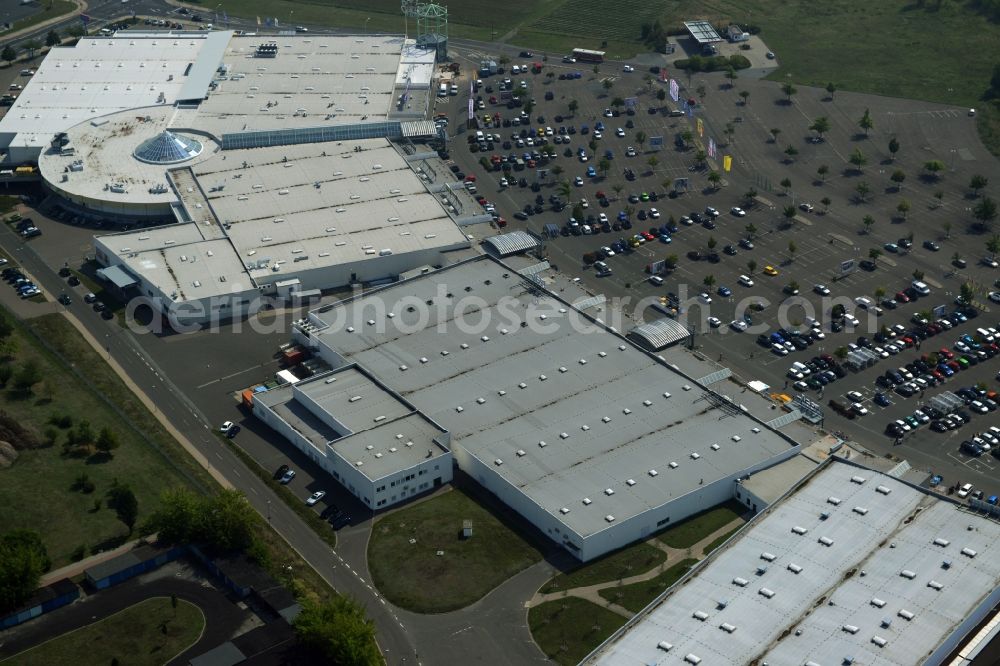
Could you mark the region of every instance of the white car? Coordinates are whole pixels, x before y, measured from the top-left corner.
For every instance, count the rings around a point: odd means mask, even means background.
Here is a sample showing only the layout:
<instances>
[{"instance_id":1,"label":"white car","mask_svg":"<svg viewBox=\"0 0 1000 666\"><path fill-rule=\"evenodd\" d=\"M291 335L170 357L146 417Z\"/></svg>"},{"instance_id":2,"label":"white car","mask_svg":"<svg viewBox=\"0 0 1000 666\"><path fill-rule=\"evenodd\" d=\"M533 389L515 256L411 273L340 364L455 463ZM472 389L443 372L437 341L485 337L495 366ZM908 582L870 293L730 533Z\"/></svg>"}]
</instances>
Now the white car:
<instances>
[{"instance_id":1,"label":"white car","mask_svg":"<svg viewBox=\"0 0 1000 666\"><path fill-rule=\"evenodd\" d=\"M628 146L626 150L626 156L629 157L634 157L638 154L637 153L633 146Z\"/></svg>"},{"instance_id":2,"label":"white car","mask_svg":"<svg viewBox=\"0 0 1000 666\"><path fill-rule=\"evenodd\" d=\"M852 402L860 402L864 400L864 396L860 392L856 391L850 391L845 394L848 399Z\"/></svg>"},{"instance_id":3,"label":"white car","mask_svg":"<svg viewBox=\"0 0 1000 666\"><path fill-rule=\"evenodd\" d=\"M281 476L280 483L286 485L291 482L294 478L296 474L295 470L289 469Z\"/></svg>"},{"instance_id":4,"label":"white car","mask_svg":"<svg viewBox=\"0 0 1000 666\"><path fill-rule=\"evenodd\" d=\"M500 188L504 188L508 187L508 182L506 178L503 176L500 180Z\"/></svg>"},{"instance_id":5,"label":"white car","mask_svg":"<svg viewBox=\"0 0 1000 666\"><path fill-rule=\"evenodd\" d=\"M711 296L706 292L701 292L698 297L699 301L705 304L711 304L712 300Z\"/></svg>"},{"instance_id":6,"label":"white car","mask_svg":"<svg viewBox=\"0 0 1000 666\"><path fill-rule=\"evenodd\" d=\"M620 127L616 129L616 136L620 137L624 137L625 133L624 129Z\"/></svg>"},{"instance_id":7,"label":"white car","mask_svg":"<svg viewBox=\"0 0 1000 666\"><path fill-rule=\"evenodd\" d=\"M659 219L660 215L659 211L655 208L651 208L649 212L649 216L653 219Z\"/></svg>"},{"instance_id":8,"label":"white car","mask_svg":"<svg viewBox=\"0 0 1000 666\"><path fill-rule=\"evenodd\" d=\"M600 213L598 217L600 224L604 224L609 222L607 215L604 213Z\"/></svg>"},{"instance_id":9,"label":"white car","mask_svg":"<svg viewBox=\"0 0 1000 666\"><path fill-rule=\"evenodd\" d=\"M851 405L852 410L856 415L861 416L867 415L869 412L867 408L859 402L856 402Z\"/></svg>"},{"instance_id":10,"label":"white car","mask_svg":"<svg viewBox=\"0 0 1000 666\"><path fill-rule=\"evenodd\" d=\"M786 356L789 352L785 347L777 343L771 345L772 352L779 356Z\"/></svg>"},{"instance_id":11,"label":"white car","mask_svg":"<svg viewBox=\"0 0 1000 666\"><path fill-rule=\"evenodd\" d=\"M582 197L579 203L581 207L581 208L585 209L589 208L589 203L587 199Z\"/></svg>"},{"instance_id":12,"label":"white car","mask_svg":"<svg viewBox=\"0 0 1000 666\"><path fill-rule=\"evenodd\" d=\"M895 421L895 424L901 428L904 432L908 432L912 430L912 426L904 420L900 419Z\"/></svg>"},{"instance_id":13,"label":"white car","mask_svg":"<svg viewBox=\"0 0 1000 666\"><path fill-rule=\"evenodd\" d=\"M742 217L746 216L746 212L742 208L738 207L732 207L730 213L737 217Z\"/></svg>"},{"instance_id":14,"label":"white car","mask_svg":"<svg viewBox=\"0 0 1000 666\"><path fill-rule=\"evenodd\" d=\"M957 493L958 497L963 499L969 496L973 489L973 485L970 483L966 483L959 489Z\"/></svg>"},{"instance_id":15,"label":"white car","mask_svg":"<svg viewBox=\"0 0 1000 666\"><path fill-rule=\"evenodd\" d=\"M603 135L601 131L595 130L593 133L593 137L595 140L599 140L603 139Z\"/></svg>"},{"instance_id":16,"label":"white car","mask_svg":"<svg viewBox=\"0 0 1000 666\"><path fill-rule=\"evenodd\" d=\"M811 212L814 210L814 206L812 204L806 203L801 203L799 207L802 210L806 212Z\"/></svg>"},{"instance_id":17,"label":"white car","mask_svg":"<svg viewBox=\"0 0 1000 666\"><path fill-rule=\"evenodd\" d=\"M883 359L888 358L890 355L888 351L881 347L875 347L871 350L879 355Z\"/></svg>"},{"instance_id":18,"label":"white car","mask_svg":"<svg viewBox=\"0 0 1000 666\"><path fill-rule=\"evenodd\" d=\"M589 158L586 152L582 150L579 153L579 160L582 162L587 162Z\"/></svg>"},{"instance_id":19,"label":"white car","mask_svg":"<svg viewBox=\"0 0 1000 666\"><path fill-rule=\"evenodd\" d=\"M235 426L234 422L229 421L225 421L220 428L220 432L223 434L228 434Z\"/></svg>"},{"instance_id":20,"label":"white car","mask_svg":"<svg viewBox=\"0 0 1000 666\"><path fill-rule=\"evenodd\" d=\"M754 287L754 282L749 276L745 275L740 275L738 279L738 283L746 287Z\"/></svg>"},{"instance_id":21,"label":"white car","mask_svg":"<svg viewBox=\"0 0 1000 666\"><path fill-rule=\"evenodd\" d=\"M721 320L713 316L707 318L708 325L712 328L719 328L722 324Z\"/></svg>"},{"instance_id":22,"label":"white car","mask_svg":"<svg viewBox=\"0 0 1000 666\"><path fill-rule=\"evenodd\" d=\"M731 329L737 332L744 332L748 329L748 324L744 321L740 320L733 320L729 325Z\"/></svg>"},{"instance_id":23,"label":"white car","mask_svg":"<svg viewBox=\"0 0 1000 666\"><path fill-rule=\"evenodd\" d=\"M317 491L312 494L309 497L306 501L306 506L313 506L325 497L327 491Z\"/></svg>"},{"instance_id":24,"label":"white car","mask_svg":"<svg viewBox=\"0 0 1000 666\"><path fill-rule=\"evenodd\" d=\"M630 73L635 71L635 68L632 66L627 64L623 66L623 72Z\"/></svg>"},{"instance_id":25,"label":"white car","mask_svg":"<svg viewBox=\"0 0 1000 666\"><path fill-rule=\"evenodd\" d=\"M649 283L659 286L665 283L662 277L657 275L652 275L649 278Z\"/></svg>"},{"instance_id":26,"label":"white car","mask_svg":"<svg viewBox=\"0 0 1000 666\"><path fill-rule=\"evenodd\" d=\"M607 246L603 246L601 249L601 253L606 257L611 257L615 256L615 252L611 248Z\"/></svg>"},{"instance_id":27,"label":"white car","mask_svg":"<svg viewBox=\"0 0 1000 666\"><path fill-rule=\"evenodd\" d=\"M603 113L604 117L609 117L607 118L613 117L613 113L611 109L610 108L606 108Z\"/></svg>"},{"instance_id":28,"label":"white car","mask_svg":"<svg viewBox=\"0 0 1000 666\"><path fill-rule=\"evenodd\" d=\"M994 291L989 293L989 299L994 302L999 303L1000 303L1000 292Z\"/></svg>"},{"instance_id":29,"label":"white car","mask_svg":"<svg viewBox=\"0 0 1000 666\"><path fill-rule=\"evenodd\" d=\"M713 218L717 218L721 215L718 210L710 206L709 206L704 209L706 214Z\"/></svg>"},{"instance_id":30,"label":"white car","mask_svg":"<svg viewBox=\"0 0 1000 666\"><path fill-rule=\"evenodd\" d=\"M812 290L819 295L826 296L830 295L831 291L826 285L822 284L816 284Z\"/></svg>"},{"instance_id":31,"label":"white car","mask_svg":"<svg viewBox=\"0 0 1000 666\"><path fill-rule=\"evenodd\" d=\"M584 181L582 177L578 176L577 176L574 181L574 185L578 187L582 187L584 185Z\"/></svg>"}]
</instances>

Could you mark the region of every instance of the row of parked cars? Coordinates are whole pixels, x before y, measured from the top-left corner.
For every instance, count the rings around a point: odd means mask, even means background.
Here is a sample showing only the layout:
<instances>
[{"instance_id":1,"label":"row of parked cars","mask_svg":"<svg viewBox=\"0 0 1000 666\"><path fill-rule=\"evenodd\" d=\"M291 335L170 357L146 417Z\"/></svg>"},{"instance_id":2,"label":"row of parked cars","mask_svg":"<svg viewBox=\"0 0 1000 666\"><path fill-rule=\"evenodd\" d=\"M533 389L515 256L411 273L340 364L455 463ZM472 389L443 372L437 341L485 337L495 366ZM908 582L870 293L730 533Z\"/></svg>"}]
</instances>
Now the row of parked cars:
<instances>
[{"instance_id":1,"label":"row of parked cars","mask_svg":"<svg viewBox=\"0 0 1000 666\"><path fill-rule=\"evenodd\" d=\"M7 267L2 272L2 276L5 281L13 287L22 299L26 299L41 293L41 291L34 282L23 273L19 268L13 267ZM0 259L0 265L7 263L7 259Z\"/></svg>"},{"instance_id":2,"label":"row of parked cars","mask_svg":"<svg viewBox=\"0 0 1000 666\"><path fill-rule=\"evenodd\" d=\"M16 228L19 234L25 239L40 236L42 233L31 218L26 218L19 220L16 224Z\"/></svg>"}]
</instances>

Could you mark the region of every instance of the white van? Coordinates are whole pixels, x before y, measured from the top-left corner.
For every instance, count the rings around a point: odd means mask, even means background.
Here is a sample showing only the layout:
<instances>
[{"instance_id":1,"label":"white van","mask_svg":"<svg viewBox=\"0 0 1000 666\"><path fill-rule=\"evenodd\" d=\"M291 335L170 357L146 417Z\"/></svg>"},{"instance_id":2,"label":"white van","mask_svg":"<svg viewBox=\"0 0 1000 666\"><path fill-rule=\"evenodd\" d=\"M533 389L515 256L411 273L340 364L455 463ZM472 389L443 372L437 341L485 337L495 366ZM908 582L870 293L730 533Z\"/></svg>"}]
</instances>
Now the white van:
<instances>
[{"instance_id":1,"label":"white van","mask_svg":"<svg viewBox=\"0 0 1000 666\"><path fill-rule=\"evenodd\" d=\"M521 73L521 69L520 66L516 64L512 66L511 71L512 74L517 74Z\"/></svg>"},{"instance_id":2,"label":"white van","mask_svg":"<svg viewBox=\"0 0 1000 666\"><path fill-rule=\"evenodd\" d=\"M922 296L930 295L931 291L927 284L921 281L917 280L913 280L911 283L911 287L915 290Z\"/></svg>"},{"instance_id":3,"label":"white van","mask_svg":"<svg viewBox=\"0 0 1000 666\"><path fill-rule=\"evenodd\" d=\"M439 87L438 94L439 97L444 97L448 96L448 85L442 82Z\"/></svg>"}]
</instances>

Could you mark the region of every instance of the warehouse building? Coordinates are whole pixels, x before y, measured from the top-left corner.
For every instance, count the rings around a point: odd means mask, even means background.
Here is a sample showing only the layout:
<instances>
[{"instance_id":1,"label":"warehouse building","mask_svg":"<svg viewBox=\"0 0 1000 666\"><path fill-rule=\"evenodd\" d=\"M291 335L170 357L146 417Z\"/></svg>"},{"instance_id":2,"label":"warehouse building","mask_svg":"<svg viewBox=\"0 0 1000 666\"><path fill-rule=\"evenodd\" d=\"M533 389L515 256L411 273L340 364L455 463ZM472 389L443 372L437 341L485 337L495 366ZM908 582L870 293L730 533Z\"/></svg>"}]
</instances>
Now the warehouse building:
<instances>
[{"instance_id":1,"label":"warehouse building","mask_svg":"<svg viewBox=\"0 0 1000 666\"><path fill-rule=\"evenodd\" d=\"M413 268L449 264L448 253L471 246L460 225L473 221L447 186L451 174L430 164L437 154L422 143L438 131L427 118L436 52L393 35L238 35L230 31L126 32L109 37L86 37L73 47L52 49L0 125L0 145L9 147L8 160L37 161L43 182L69 214L111 225L128 225L131 230L96 237L94 254L122 298L140 298L178 329L247 316L259 310L265 297L298 305L332 287L394 280Z\"/></svg>"},{"instance_id":2,"label":"warehouse building","mask_svg":"<svg viewBox=\"0 0 1000 666\"><path fill-rule=\"evenodd\" d=\"M799 445L731 402L546 290L540 280L523 276L498 259L484 255L314 311L295 330L297 341L310 347L333 368L357 367L402 397L449 433L449 447L459 467L580 560L593 559L733 496L736 479L796 455Z\"/></svg>"},{"instance_id":3,"label":"warehouse building","mask_svg":"<svg viewBox=\"0 0 1000 666\"><path fill-rule=\"evenodd\" d=\"M372 510L386 508L448 483L452 480L452 458L449 448L449 433L425 416L400 396L382 385L362 369L351 365L312 378L256 394L254 401L254 415L281 434Z\"/></svg>"},{"instance_id":4,"label":"warehouse building","mask_svg":"<svg viewBox=\"0 0 1000 666\"><path fill-rule=\"evenodd\" d=\"M659 663L840 665L845 664L940 664L1000 601L1000 524L936 493L833 457L741 531L585 659L584 663L623 666Z\"/></svg>"}]
</instances>

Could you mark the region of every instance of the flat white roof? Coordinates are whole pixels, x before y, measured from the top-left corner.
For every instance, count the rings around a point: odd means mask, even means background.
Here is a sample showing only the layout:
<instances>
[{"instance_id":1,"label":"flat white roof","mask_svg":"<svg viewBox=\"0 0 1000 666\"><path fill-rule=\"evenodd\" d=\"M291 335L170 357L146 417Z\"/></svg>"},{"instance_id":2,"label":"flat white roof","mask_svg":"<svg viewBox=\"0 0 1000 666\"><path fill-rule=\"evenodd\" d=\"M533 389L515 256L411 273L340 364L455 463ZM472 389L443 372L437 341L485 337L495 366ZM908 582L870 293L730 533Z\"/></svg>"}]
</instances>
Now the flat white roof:
<instances>
[{"instance_id":1,"label":"flat white roof","mask_svg":"<svg viewBox=\"0 0 1000 666\"><path fill-rule=\"evenodd\" d=\"M421 462L443 456L449 451L437 441L444 433L425 417L408 406L397 396L354 367L347 367L294 384L256 394L254 399L272 409L275 413L325 455L327 446L347 464L353 466L372 481L411 468Z\"/></svg>"},{"instance_id":2,"label":"flat white roof","mask_svg":"<svg viewBox=\"0 0 1000 666\"><path fill-rule=\"evenodd\" d=\"M135 273L178 295L177 300L190 300L241 291L254 287L254 279L270 281L311 269L358 261L378 261L386 249L393 255L431 249L452 249L469 245L466 236L386 139L364 140L225 151L208 161L182 164L173 177L191 222L107 235L97 238Z\"/></svg>"},{"instance_id":3,"label":"flat white roof","mask_svg":"<svg viewBox=\"0 0 1000 666\"><path fill-rule=\"evenodd\" d=\"M583 663L625 666L680 661L691 653L707 664L842 664L851 656L857 664L922 664L994 591L1000 582L1000 525L956 503L904 483L892 477L833 459L791 494L752 522L738 537L698 566L692 576L673 588Z\"/></svg>"},{"instance_id":4,"label":"flat white roof","mask_svg":"<svg viewBox=\"0 0 1000 666\"><path fill-rule=\"evenodd\" d=\"M185 72L194 65L205 42L205 33L166 33L155 36L90 37L81 39L75 47L59 47L52 49L40 64L0 123L0 134L16 134L11 145L47 148L55 132L65 131L84 121L129 109L173 104L186 79Z\"/></svg>"},{"instance_id":5,"label":"flat white roof","mask_svg":"<svg viewBox=\"0 0 1000 666\"><path fill-rule=\"evenodd\" d=\"M370 372L451 433L453 447L460 447L573 532L586 537L742 470L787 456L795 444L719 398L620 337L585 319L580 313L495 259L482 257L399 283L309 314L312 321L322 328L317 341ZM579 319L586 331L579 331L571 324Z\"/></svg>"}]
</instances>

